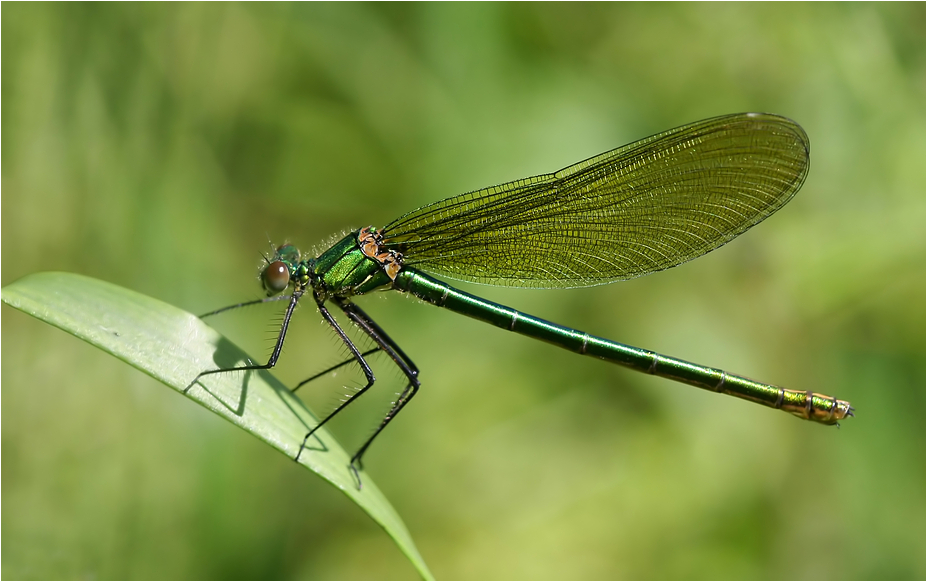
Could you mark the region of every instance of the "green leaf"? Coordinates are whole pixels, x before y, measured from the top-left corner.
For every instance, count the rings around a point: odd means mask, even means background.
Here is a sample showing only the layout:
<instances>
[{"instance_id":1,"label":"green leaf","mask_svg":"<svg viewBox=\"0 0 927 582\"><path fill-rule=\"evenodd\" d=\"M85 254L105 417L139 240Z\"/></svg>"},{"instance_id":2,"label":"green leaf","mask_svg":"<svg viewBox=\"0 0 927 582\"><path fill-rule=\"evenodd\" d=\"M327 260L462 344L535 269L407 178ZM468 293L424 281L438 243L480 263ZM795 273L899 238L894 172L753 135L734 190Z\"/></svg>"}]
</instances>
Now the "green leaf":
<instances>
[{"instance_id":1,"label":"green leaf","mask_svg":"<svg viewBox=\"0 0 927 582\"><path fill-rule=\"evenodd\" d=\"M267 371L212 375L184 391L201 371L252 362L245 353L194 315L157 300L109 283L75 274L47 272L27 276L3 288L2 300L9 305L78 337L128 363L266 442L291 459L295 458L307 431L316 425L317 419L289 390ZM358 490L348 467L350 457L327 431L320 429L302 452L299 462L339 489L372 517L391 537L425 579L432 577L402 521L369 476L363 475L363 490Z\"/></svg>"}]
</instances>

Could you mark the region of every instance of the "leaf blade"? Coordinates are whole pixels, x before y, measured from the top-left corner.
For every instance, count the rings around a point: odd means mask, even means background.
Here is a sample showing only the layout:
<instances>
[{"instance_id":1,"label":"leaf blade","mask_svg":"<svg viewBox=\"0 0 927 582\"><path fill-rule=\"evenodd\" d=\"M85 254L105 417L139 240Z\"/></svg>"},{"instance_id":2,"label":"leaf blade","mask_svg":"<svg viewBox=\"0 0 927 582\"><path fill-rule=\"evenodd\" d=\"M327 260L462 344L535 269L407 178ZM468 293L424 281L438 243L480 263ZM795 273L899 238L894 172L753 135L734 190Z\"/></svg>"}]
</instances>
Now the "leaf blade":
<instances>
[{"instance_id":1,"label":"leaf blade","mask_svg":"<svg viewBox=\"0 0 927 582\"><path fill-rule=\"evenodd\" d=\"M3 288L2 299L6 304L84 340L158 380L269 444L291 458L295 458L305 435L318 421L299 399L266 370L208 376L184 391L201 371L237 365L250 360L244 352L197 317L161 301L106 282L70 273L44 272L26 276ZM326 430L320 429L301 455L299 462L343 492L382 527L425 579L433 579L403 522L369 476L364 476L364 488L358 492L348 468L350 457Z\"/></svg>"}]
</instances>

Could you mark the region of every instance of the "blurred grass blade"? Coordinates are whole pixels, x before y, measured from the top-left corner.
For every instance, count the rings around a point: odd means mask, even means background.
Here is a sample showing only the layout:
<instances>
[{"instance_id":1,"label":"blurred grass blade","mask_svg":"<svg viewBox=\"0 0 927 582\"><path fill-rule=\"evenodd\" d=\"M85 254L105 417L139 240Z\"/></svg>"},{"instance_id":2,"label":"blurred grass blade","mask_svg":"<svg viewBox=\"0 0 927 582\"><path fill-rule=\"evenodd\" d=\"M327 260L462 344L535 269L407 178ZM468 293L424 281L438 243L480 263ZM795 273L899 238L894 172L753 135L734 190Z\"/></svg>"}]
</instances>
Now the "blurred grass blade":
<instances>
[{"instance_id":1,"label":"blurred grass blade","mask_svg":"<svg viewBox=\"0 0 927 582\"><path fill-rule=\"evenodd\" d=\"M246 354L195 316L163 302L105 282L75 274L48 272L26 276L2 289L2 301L11 306L76 336L124 361L181 393L199 372L250 361ZM295 457L308 429L318 421L292 393L266 370L255 373L222 374L205 378L189 390L186 396L266 442L291 459ZM300 457L299 462L338 488L370 515L391 537L424 578L431 579L431 575L400 518L368 475L364 475L363 489L359 492L348 470L349 456L327 431L321 430Z\"/></svg>"}]
</instances>

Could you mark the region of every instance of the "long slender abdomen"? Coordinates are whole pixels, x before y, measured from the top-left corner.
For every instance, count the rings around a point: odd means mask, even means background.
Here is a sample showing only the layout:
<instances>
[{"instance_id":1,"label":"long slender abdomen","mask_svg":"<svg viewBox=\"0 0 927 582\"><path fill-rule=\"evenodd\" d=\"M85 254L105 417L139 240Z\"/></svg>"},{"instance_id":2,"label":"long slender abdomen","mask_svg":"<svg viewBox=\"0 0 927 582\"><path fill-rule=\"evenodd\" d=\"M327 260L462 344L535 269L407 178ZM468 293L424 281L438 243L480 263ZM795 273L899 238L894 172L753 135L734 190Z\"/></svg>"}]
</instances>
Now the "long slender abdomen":
<instances>
[{"instance_id":1,"label":"long slender abdomen","mask_svg":"<svg viewBox=\"0 0 927 582\"><path fill-rule=\"evenodd\" d=\"M758 382L714 368L707 367L616 342L547 321L461 291L414 269L402 269L394 282L394 287L411 294L427 302L523 335L548 342L576 353L598 357L642 372L670 379L711 391L727 394L789 412L799 417L827 424L834 424L853 413L849 403L829 396L810 392L797 391Z\"/></svg>"}]
</instances>

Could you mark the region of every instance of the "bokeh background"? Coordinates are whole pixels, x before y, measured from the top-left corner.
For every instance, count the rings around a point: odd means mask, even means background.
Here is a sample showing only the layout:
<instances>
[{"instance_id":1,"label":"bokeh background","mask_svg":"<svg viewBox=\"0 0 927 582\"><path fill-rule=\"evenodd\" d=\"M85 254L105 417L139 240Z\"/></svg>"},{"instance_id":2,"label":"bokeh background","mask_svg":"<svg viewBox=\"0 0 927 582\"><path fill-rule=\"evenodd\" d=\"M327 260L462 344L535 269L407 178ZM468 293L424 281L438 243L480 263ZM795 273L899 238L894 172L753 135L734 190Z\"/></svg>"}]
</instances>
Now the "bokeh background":
<instances>
[{"instance_id":1,"label":"bokeh background","mask_svg":"<svg viewBox=\"0 0 927 582\"><path fill-rule=\"evenodd\" d=\"M811 174L798 196L781 212L728 246L687 265L650 277L593 289L537 291L460 285L471 292L592 333L793 388L830 393L854 403L859 416L837 429L588 359L390 293L361 301L421 367L423 390L370 451L366 467L406 522L427 563L439 578L925 578L925 4L475 4L169 4L4 4L2 8L2 284L44 269L73 271L117 283L197 313L258 296L257 265L270 240L317 248L351 228L381 224L425 203L492 184L552 170L668 128L723 113L767 110L797 119L812 139ZM416 573L384 533L343 495L264 444L119 361L17 311L2 307L2 577L7 578L414 578ZM289 385L340 360L344 352L308 304L301 309L277 375ZM269 355L279 305L225 315L211 323L255 356ZM379 359L379 392L334 427L347 447L359 444L402 381L388 362ZM349 372L317 383L303 397L321 413L361 377Z\"/></svg>"}]
</instances>

